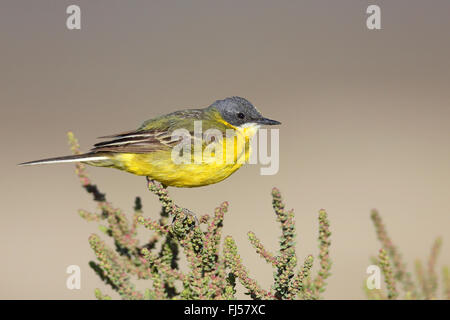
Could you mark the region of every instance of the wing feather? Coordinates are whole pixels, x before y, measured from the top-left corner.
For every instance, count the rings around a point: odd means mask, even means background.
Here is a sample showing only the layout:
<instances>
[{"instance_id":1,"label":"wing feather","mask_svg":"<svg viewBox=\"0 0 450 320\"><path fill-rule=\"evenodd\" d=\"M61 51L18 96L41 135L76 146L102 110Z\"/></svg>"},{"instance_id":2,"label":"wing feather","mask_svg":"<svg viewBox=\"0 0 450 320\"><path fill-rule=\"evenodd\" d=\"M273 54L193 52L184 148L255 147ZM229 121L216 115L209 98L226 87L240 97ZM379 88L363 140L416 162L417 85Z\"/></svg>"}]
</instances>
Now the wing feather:
<instances>
[{"instance_id":1,"label":"wing feather","mask_svg":"<svg viewBox=\"0 0 450 320\"><path fill-rule=\"evenodd\" d=\"M190 109L178 111L146 121L136 130L123 132L118 134L99 137L110 140L97 143L91 151L96 152L127 153L145 153L163 150L168 150L172 148L180 142L183 138L173 139L172 132L177 129L186 129L191 135L191 144L196 138L194 136L194 121L199 120L206 120L203 124L203 131L213 127L221 130L225 135L225 131L228 127L219 122L215 121L213 115L205 115L205 109Z\"/></svg>"},{"instance_id":2,"label":"wing feather","mask_svg":"<svg viewBox=\"0 0 450 320\"><path fill-rule=\"evenodd\" d=\"M148 131L132 131L115 135L106 136L113 139L111 140L103 141L95 144L91 152L101 152L124 153L145 153L168 149L171 148L178 143L181 139L172 139L171 134L166 131L146 130Z\"/></svg>"}]
</instances>

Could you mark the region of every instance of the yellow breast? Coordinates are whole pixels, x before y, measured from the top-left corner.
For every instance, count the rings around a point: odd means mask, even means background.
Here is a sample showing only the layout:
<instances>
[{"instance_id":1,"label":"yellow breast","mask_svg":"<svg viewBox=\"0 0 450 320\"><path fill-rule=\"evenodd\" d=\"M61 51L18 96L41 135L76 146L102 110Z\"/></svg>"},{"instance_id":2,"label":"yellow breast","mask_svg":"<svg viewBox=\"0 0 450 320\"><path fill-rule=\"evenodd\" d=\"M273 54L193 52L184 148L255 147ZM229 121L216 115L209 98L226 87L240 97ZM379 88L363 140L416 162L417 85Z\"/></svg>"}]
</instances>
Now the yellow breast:
<instances>
[{"instance_id":1,"label":"yellow breast","mask_svg":"<svg viewBox=\"0 0 450 320\"><path fill-rule=\"evenodd\" d=\"M257 125L242 127L233 127L236 134L232 137L226 137L209 145L209 151L214 147L215 152L205 152L205 146L202 149L201 163L195 163L195 160L190 163L175 163L172 159L172 151L170 150L153 152L145 154L134 154L128 153L115 155L113 159L116 168L138 175L147 176L162 183L167 186L184 187L197 187L216 183L222 181L233 173L243 165L249 158L251 153L250 140L256 133L258 129ZM223 161L217 161L217 155L222 150ZM193 153L192 160L196 157Z\"/></svg>"}]
</instances>

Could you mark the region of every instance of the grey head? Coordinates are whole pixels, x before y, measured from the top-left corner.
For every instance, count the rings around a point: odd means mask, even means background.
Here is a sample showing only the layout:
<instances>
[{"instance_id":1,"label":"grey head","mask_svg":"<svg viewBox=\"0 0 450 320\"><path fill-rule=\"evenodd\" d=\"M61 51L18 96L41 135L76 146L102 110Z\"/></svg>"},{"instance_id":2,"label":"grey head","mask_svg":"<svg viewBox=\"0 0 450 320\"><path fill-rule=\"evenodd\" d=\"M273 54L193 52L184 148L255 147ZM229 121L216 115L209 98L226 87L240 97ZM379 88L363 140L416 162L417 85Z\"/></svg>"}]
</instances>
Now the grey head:
<instances>
[{"instance_id":1,"label":"grey head","mask_svg":"<svg viewBox=\"0 0 450 320\"><path fill-rule=\"evenodd\" d=\"M218 100L212 104L209 108L214 108L218 110L224 120L231 124L235 126L240 126L253 123L261 125L277 125L281 124L280 122L263 117L261 113L247 100L240 97L234 96L222 100Z\"/></svg>"}]
</instances>

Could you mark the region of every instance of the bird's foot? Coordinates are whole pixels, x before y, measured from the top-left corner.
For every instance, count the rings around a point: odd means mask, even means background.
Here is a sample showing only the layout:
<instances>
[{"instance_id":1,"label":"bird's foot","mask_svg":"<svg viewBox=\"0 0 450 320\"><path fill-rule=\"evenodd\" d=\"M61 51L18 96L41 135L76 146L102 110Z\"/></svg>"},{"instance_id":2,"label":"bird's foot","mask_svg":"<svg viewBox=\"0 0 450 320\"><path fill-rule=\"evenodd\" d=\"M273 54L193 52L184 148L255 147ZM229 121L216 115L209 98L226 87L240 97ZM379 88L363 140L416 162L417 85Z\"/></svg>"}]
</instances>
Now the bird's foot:
<instances>
[{"instance_id":1,"label":"bird's foot","mask_svg":"<svg viewBox=\"0 0 450 320\"><path fill-rule=\"evenodd\" d=\"M166 188L166 186L159 182L160 181L154 180L151 178L147 176L146 177L147 185L154 185L158 187Z\"/></svg>"}]
</instances>

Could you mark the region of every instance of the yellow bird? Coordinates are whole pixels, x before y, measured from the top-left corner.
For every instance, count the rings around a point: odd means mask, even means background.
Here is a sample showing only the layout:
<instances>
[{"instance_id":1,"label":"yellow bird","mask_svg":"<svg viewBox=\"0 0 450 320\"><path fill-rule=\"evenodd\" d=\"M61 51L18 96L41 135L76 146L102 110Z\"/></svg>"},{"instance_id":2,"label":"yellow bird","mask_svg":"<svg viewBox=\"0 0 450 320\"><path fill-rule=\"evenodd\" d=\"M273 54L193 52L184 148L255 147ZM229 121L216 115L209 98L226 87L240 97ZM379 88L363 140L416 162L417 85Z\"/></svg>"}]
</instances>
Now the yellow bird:
<instances>
[{"instance_id":1,"label":"yellow bird","mask_svg":"<svg viewBox=\"0 0 450 320\"><path fill-rule=\"evenodd\" d=\"M248 160L251 150L249 141L257 132L261 125L277 125L281 122L264 118L259 111L246 99L239 97L232 97L222 100L218 100L206 108L181 110L146 121L136 130L109 136L101 137L109 140L95 144L93 149L84 154L59 157L27 162L19 165L27 165L70 162L82 162L94 166L115 168L158 181L166 186L183 187L197 187L217 183L227 178L244 164Z\"/></svg>"}]
</instances>

